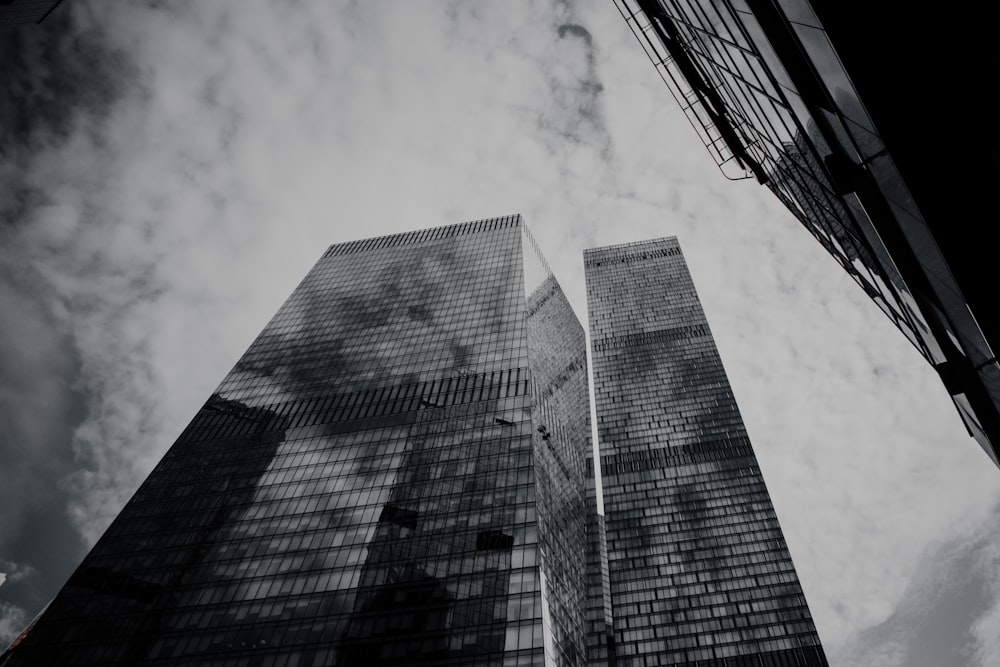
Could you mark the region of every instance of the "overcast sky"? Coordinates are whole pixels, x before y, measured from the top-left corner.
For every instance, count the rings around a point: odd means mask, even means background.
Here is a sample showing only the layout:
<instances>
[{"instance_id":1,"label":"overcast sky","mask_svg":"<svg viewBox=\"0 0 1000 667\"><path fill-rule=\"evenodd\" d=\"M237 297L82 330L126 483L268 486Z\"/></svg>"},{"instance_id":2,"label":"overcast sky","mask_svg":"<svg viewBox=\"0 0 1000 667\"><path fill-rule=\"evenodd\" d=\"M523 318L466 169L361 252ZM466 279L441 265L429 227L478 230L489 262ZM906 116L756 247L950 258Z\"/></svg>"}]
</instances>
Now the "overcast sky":
<instances>
[{"instance_id":1,"label":"overcast sky","mask_svg":"<svg viewBox=\"0 0 1000 667\"><path fill-rule=\"evenodd\" d=\"M752 181L727 182L711 162L611 1L380 2L85 2L61 4L45 25L0 32L0 454L0 635L8 640L47 602L233 363L330 243L519 212L524 216L582 320L586 318L581 251L589 247L669 235L678 235L725 362L820 633L833 665L1000 665L1000 473L965 431L936 375L880 312L767 191Z\"/></svg>"}]
</instances>

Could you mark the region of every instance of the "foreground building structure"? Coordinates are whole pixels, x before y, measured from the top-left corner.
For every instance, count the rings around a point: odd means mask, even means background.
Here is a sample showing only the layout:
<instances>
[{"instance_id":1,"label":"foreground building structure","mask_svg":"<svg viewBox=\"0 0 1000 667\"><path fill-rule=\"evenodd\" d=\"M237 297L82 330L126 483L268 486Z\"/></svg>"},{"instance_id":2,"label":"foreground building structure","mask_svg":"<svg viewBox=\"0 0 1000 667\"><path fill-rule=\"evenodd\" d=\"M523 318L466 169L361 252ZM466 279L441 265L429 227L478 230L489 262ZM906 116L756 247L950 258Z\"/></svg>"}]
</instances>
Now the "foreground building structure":
<instances>
[{"instance_id":1,"label":"foreground building structure","mask_svg":"<svg viewBox=\"0 0 1000 667\"><path fill-rule=\"evenodd\" d=\"M0 667L35 665L199 665L220 667L658 665L713 667L818 667L826 663L784 540L698 300L675 238L587 251L585 265L590 308L600 458L593 460L585 332L519 215L331 245L214 392L48 607L0 658ZM606 516L600 515L601 468Z\"/></svg>"},{"instance_id":2,"label":"foreground building structure","mask_svg":"<svg viewBox=\"0 0 1000 667\"><path fill-rule=\"evenodd\" d=\"M971 20L961 12L924 12L904 3L876 3L845 0L616 0L618 7L712 156L729 179L755 178L769 188L883 310L939 374L969 432L1000 466L1000 368L994 351L1000 346L1000 323L991 276L1000 239L993 193L1000 176L1000 130L993 116L990 86L983 86L1000 66L992 32L1000 17L1000 8L986 7Z\"/></svg>"},{"instance_id":3,"label":"foreground building structure","mask_svg":"<svg viewBox=\"0 0 1000 667\"><path fill-rule=\"evenodd\" d=\"M606 536L614 651L618 666L681 665L693 667L820 667L827 663L773 507L701 305L675 237L589 250L584 254Z\"/></svg>"},{"instance_id":4,"label":"foreground building structure","mask_svg":"<svg viewBox=\"0 0 1000 667\"><path fill-rule=\"evenodd\" d=\"M590 428L584 331L517 215L331 246L215 391L30 631L0 661L4 665L203 665L263 667L326 665L581 665L585 658L585 460Z\"/></svg>"}]
</instances>

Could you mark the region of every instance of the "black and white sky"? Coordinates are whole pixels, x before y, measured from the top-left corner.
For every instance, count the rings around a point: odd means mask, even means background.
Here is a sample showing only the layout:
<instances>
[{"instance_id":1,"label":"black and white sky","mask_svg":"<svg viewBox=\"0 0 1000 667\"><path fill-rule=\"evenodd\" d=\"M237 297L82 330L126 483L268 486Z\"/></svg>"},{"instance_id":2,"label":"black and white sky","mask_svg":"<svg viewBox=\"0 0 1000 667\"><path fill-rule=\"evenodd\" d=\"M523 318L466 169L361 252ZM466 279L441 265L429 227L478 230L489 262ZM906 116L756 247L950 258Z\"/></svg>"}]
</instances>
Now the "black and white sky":
<instances>
[{"instance_id":1,"label":"black and white sky","mask_svg":"<svg viewBox=\"0 0 1000 667\"><path fill-rule=\"evenodd\" d=\"M518 212L524 216L582 320L586 316L581 251L589 247L669 235L678 235L720 348L825 646L834 665L1000 665L1000 473L966 434L939 380L903 337L768 192L752 181L728 182L715 167L610 0L400 1L236 0L205 2L78 0L62 4L44 24L0 31L0 640L9 640L47 602L233 363L329 243Z\"/></svg>"}]
</instances>

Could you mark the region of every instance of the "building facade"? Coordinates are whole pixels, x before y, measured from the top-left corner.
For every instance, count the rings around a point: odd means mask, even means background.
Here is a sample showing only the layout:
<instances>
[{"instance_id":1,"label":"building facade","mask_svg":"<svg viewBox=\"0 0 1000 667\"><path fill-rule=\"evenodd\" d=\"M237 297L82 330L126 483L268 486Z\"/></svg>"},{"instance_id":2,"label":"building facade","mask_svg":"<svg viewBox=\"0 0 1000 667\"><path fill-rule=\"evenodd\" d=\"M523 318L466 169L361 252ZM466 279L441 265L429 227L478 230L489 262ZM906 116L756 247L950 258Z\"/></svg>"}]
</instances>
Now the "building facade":
<instances>
[{"instance_id":1,"label":"building facade","mask_svg":"<svg viewBox=\"0 0 1000 667\"><path fill-rule=\"evenodd\" d=\"M585 264L610 593L613 633L610 652L620 666L682 665L704 667L820 667L827 662L723 366L675 237L586 250Z\"/></svg>"},{"instance_id":2,"label":"building facade","mask_svg":"<svg viewBox=\"0 0 1000 667\"><path fill-rule=\"evenodd\" d=\"M939 374L968 430L998 466L1000 462L1000 367L994 351L1000 346L1000 315L995 307L994 252L1000 241L993 192L1000 175L1000 135L987 85L1000 63L991 31L1000 16L998 7L986 7L971 20L961 12L921 12L904 3L841 0L616 0L619 9L724 175L732 179L755 178L768 187L881 308ZM941 78L929 84L928 62Z\"/></svg>"},{"instance_id":3,"label":"building facade","mask_svg":"<svg viewBox=\"0 0 1000 667\"><path fill-rule=\"evenodd\" d=\"M519 217L510 216L331 246L217 388L32 628L0 660L1 665L199 665L273 667L404 665L580 665L585 659L586 458L590 431L585 333Z\"/></svg>"}]
</instances>

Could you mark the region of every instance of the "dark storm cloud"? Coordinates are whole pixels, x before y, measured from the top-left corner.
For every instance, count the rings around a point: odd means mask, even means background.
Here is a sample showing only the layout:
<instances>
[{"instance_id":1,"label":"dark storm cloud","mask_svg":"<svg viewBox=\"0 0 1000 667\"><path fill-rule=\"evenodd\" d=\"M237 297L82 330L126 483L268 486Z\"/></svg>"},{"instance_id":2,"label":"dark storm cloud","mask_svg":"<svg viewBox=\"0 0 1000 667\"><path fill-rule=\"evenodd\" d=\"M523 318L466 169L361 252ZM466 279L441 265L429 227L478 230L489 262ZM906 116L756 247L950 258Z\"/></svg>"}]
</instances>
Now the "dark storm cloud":
<instances>
[{"instance_id":1,"label":"dark storm cloud","mask_svg":"<svg viewBox=\"0 0 1000 667\"><path fill-rule=\"evenodd\" d=\"M0 378L0 458L4 467L4 482L0 486L0 572L7 575L0 587L0 643L9 638L53 595L84 552L85 545L66 510L73 492L64 482L79 466L72 444L75 431L86 417L88 398L78 381L82 364L60 292L36 266L37 251L24 241L34 233L32 216L39 208L52 203L46 188L55 185L40 177L34 165L41 154L69 143L82 134L92 143L100 144L104 119L118 99L133 70L124 56L106 44L101 27L66 6L40 25L5 30L0 39L0 77L7 93L0 96L0 206L0 303Z\"/></svg>"},{"instance_id":2,"label":"dark storm cloud","mask_svg":"<svg viewBox=\"0 0 1000 667\"><path fill-rule=\"evenodd\" d=\"M85 416L86 400L74 386L80 364L71 340L59 322L31 293L37 275L27 269L16 275L4 266L0 270L0 310L4 318L0 330L0 434L0 457L4 470L4 483L0 485L0 570L9 576L0 587L0 603L5 607L0 616L13 615L17 609L34 611L49 600L84 552L84 545L65 512L69 496L61 481L74 470L75 462L70 445L75 428ZM0 624L0 642L21 629Z\"/></svg>"},{"instance_id":3,"label":"dark storm cloud","mask_svg":"<svg viewBox=\"0 0 1000 667\"><path fill-rule=\"evenodd\" d=\"M84 131L93 139L100 141L102 120L119 97L126 82L133 78L134 70L124 54L106 44L102 28L82 14L64 8L49 17L43 24L26 29L6 29L0 40L0 81L4 82L6 94L0 96L0 188L6 195L0 199L0 213L7 224L22 221L31 208L45 202L44 183L31 182L28 177L32 170L25 168L38 151L69 141L77 131Z\"/></svg>"}]
</instances>

